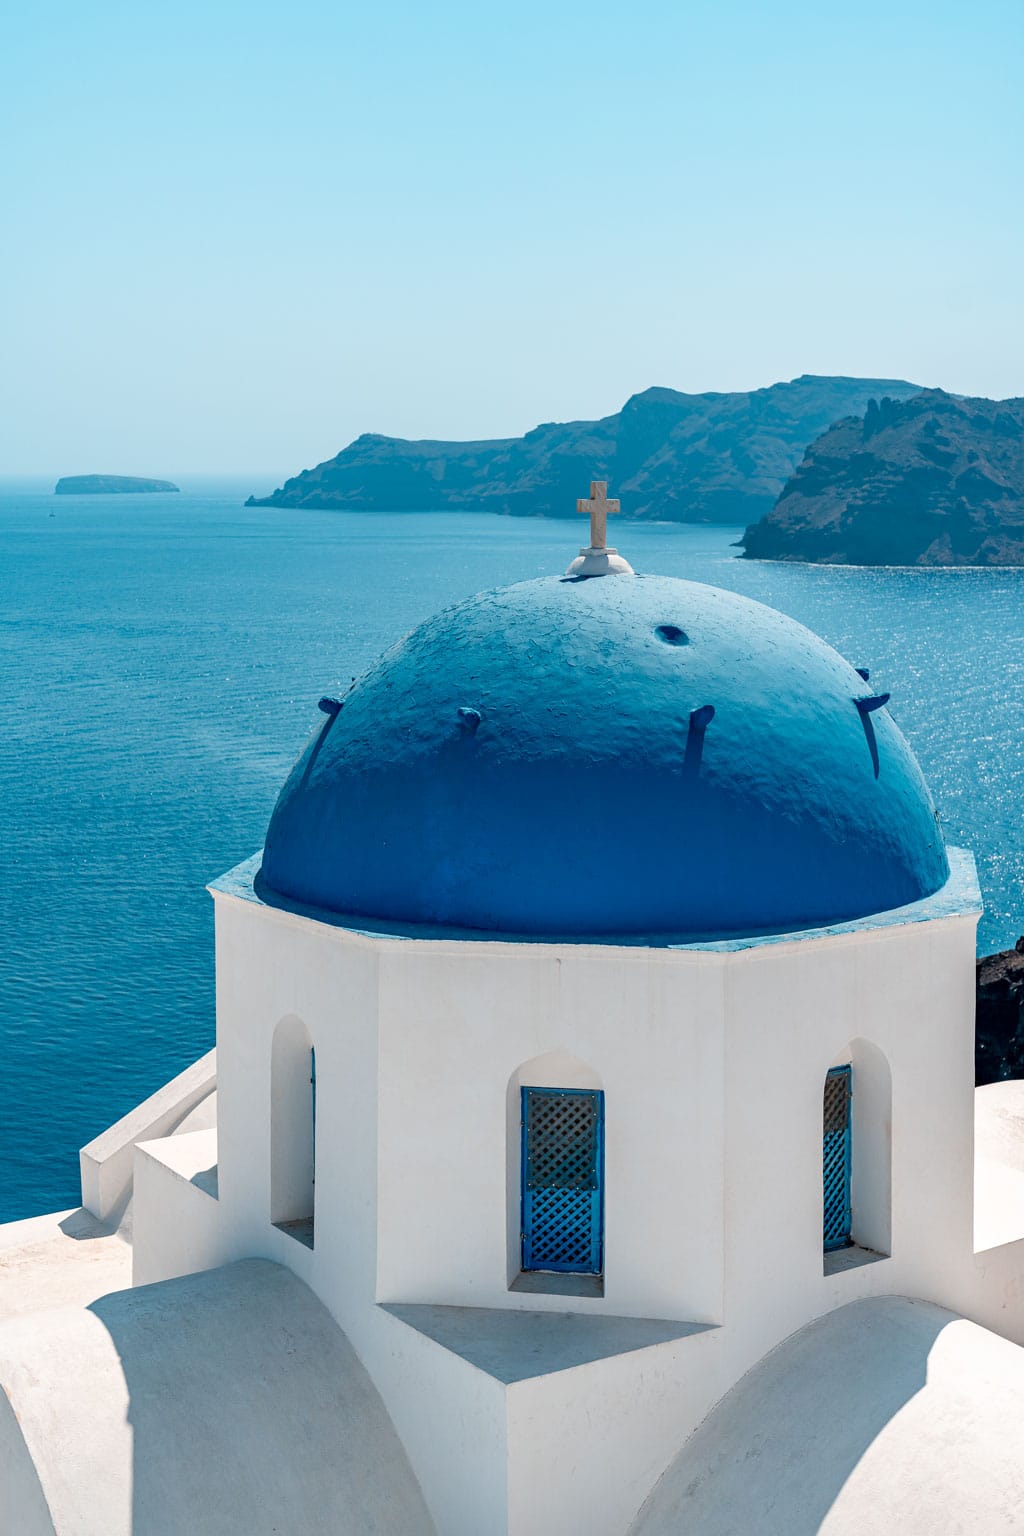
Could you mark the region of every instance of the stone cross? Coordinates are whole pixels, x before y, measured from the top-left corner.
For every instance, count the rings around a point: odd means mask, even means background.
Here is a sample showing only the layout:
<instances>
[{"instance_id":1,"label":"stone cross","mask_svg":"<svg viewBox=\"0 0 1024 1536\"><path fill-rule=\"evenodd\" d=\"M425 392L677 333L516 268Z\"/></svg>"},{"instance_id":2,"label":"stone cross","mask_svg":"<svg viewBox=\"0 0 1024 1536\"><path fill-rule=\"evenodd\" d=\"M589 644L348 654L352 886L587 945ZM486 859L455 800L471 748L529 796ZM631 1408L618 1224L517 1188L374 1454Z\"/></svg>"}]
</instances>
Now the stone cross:
<instances>
[{"instance_id":1,"label":"stone cross","mask_svg":"<svg viewBox=\"0 0 1024 1536\"><path fill-rule=\"evenodd\" d=\"M590 483L590 498L579 498L577 502L577 513L589 513L591 522L590 548L601 550L606 549L607 515L620 513L620 500L607 498L607 482L595 482Z\"/></svg>"}]
</instances>

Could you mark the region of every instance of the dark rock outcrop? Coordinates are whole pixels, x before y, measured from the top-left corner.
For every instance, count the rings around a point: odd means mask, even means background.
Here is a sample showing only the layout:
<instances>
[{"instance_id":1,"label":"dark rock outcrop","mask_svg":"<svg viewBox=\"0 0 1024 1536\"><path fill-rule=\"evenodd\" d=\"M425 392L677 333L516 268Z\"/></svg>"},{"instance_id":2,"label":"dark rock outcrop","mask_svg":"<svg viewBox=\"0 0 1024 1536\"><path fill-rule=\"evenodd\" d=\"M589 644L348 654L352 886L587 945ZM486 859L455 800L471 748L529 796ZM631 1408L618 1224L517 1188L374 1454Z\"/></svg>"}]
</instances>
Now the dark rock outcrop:
<instances>
[{"instance_id":1,"label":"dark rock outcrop","mask_svg":"<svg viewBox=\"0 0 1024 1536\"><path fill-rule=\"evenodd\" d=\"M1024 937L1020 937L1014 949L978 959L976 971L976 1038L975 1053L976 1083L980 1085L1011 1078L1024 1078Z\"/></svg>"},{"instance_id":2,"label":"dark rock outcrop","mask_svg":"<svg viewBox=\"0 0 1024 1536\"><path fill-rule=\"evenodd\" d=\"M55 487L55 494L100 494L158 492L179 492L179 487L169 481L145 478L109 475L83 475L63 477L59 479Z\"/></svg>"},{"instance_id":3,"label":"dark rock outcrop","mask_svg":"<svg viewBox=\"0 0 1024 1536\"><path fill-rule=\"evenodd\" d=\"M870 397L880 394L903 398L917 389L907 382L807 376L751 392L686 394L655 387L632 397L619 413L596 422L547 423L516 439L474 442L409 441L365 433L334 458L296 476L270 496L246 504L356 510L484 510L523 515L570 516L592 477L610 481L628 516L690 522L744 522L769 510L809 442L840 416L864 410Z\"/></svg>"},{"instance_id":4,"label":"dark rock outcrop","mask_svg":"<svg viewBox=\"0 0 1024 1536\"><path fill-rule=\"evenodd\" d=\"M743 541L745 557L872 565L1024 565L1024 398L1000 401L954 397L940 390L927 390L901 402L890 398L870 401L865 416L840 420L811 445L770 513L747 530Z\"/></svg>"}]
</instances>

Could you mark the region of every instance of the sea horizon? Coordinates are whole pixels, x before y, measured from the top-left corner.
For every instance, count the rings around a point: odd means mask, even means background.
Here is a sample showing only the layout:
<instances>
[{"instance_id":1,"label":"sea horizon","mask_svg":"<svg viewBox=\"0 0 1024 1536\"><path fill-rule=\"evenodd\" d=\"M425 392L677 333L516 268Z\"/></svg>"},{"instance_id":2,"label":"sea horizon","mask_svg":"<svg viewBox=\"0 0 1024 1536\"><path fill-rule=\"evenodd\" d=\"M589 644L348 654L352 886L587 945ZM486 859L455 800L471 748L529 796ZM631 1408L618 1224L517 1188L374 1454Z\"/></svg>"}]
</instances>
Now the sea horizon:
<instances>
[{"instance_id":1,"label":"sea horizon","mask_svg":"<svg viewBox=\"0 0 1024 1536\"><path fill-rule=\"evenodd\" d=\"M6 943L0 959L4 1059L1 1221L77 1203L77 1148L213 1045L212 914L205 884L258 850L283 778L318 720L317 700L360 673L387 645L437 609L484 588L563 570L582 542L581 522L471 512L395 514L243 507L257 477L241 473L184 483L181 493L62 497L0 479L0 546L6 578L0 641L10 685L2 702L6 757L2 812L7 871L0 898ZM975 854L986 908L979 929L979 953L1010 947L1024 927L1024 841L1016 810L1024 795L1024 571L819 566L739 560L736 526L622 520L610 535L636 568L721 585L780 609L819 633L892 695L891 712L913 746L932 790L946 840Z\"/></svg>"}]
</instances>

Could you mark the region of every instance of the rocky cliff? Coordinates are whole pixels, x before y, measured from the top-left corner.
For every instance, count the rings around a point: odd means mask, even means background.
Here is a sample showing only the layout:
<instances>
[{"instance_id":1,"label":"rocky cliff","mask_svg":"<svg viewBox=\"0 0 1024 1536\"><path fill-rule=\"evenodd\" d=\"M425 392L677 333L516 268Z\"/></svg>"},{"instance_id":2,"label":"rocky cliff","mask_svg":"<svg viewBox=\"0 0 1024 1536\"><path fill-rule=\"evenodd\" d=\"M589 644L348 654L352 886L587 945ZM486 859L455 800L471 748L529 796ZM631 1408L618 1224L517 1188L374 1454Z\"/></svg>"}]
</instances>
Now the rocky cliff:
<instances>
[{"instance_id":1,"label":"rocky cliff","mask_svg":"<svg viewBox=\"0 0 1024 1536\"><path fill-rule=\"evenodd\" d=\"M909 399L871 401L864 416L840 420L812 444L770 513L746 531L743 543L746 557L858 564L979 565L1024 564L1024 399L994 400L955 397L939 390L925 390Z\"/></svg>"},{"instance_id":2,"label":"rocky cliff","mask_svg":"<svg viewBox=\"0 0 1024 1536\"><path fill-rule=\"evenodd\" d=\"M1024 1078L1024 936L1017 941L1014 949L978 959L976 977L976 1081L979 1085L1009 1078Z\"/></svg>"},{"instance_id":3,"label":"rocky cliff","mask_svg":"<svg viewBox=\"0 0 1024 1536\"><path fill-rule=\"evenodd\" d=\"M247 504L360 510L489 510L506 513L570 516L592 478L607 479L628 516L694 522L745 522L769 510L809 442L840 416L863 411L872 396L906 397L916 391L909 382L807 376L750 392L686 394L655 387L632 397L620 412L598 421L542 424L521 438L475 442L408 441L366 433L333 458L292 478L271 496Z\"/></svg>"}]
</instances>

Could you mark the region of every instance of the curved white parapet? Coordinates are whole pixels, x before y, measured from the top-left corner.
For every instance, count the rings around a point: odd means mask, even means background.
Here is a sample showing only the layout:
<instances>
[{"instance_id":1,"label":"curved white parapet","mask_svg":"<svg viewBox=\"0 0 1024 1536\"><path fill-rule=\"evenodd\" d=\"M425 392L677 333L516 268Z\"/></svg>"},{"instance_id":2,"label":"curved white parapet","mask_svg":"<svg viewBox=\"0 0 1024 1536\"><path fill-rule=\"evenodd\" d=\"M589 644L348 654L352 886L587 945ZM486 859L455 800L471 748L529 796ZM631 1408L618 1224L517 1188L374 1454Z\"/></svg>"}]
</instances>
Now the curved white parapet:
<instances>
[{"instance_id":1,"label":"curved white parapet","mask_svg":"<svg viewBox=\"0 0 1024 1536\"><path fill-rule=\"evenodd\" d=\"M206 1129L215 1124L216 1088L216 1052L214 1048L82 1148L80 1154L82 1206L103 1222L120 1220L131 1196L134 1147L138 1142L156 1139L184 1130Z\"/></svg>"},{"instance_id":2,"label":"curved white parapet","mask_svg":"<svg viewBox=\"0 0 1024 1536\"><path fill-rule=\"evenodd\" d=\"M651 1495L631 1529L632 1536L730 1536L740 1531L772 1536L817 1532L846 1536L882 1531L917 1536L969 1532L993 1536L1018 1529L1024 1480L1024 1353L1019 1347L950 1312L926 1302L899 1297L880 1297L841 1308L791 1337L741 1380L692 1435Z\"/></svg>"},{"instance_id":3,"label":"curved white parapet","mask_svg":"<svg viewBox=\"0 0 1024 1536\"><path fill-rule=\"evenodd\" d=\"M434 1529L406 1456L376 1389L345 1336L311 1292L288 1271L264 1261L245 1261L228 1267L100 1298L89 1307L34 1314L0 1326L0 1405L6 1392L13 1412L0 1420L0 1530L15 1536L182 1536L185 1532L227 1536L299 1531L310 1536L434 1536Z\"/></svg>"},{"instance_id":4,"label":"curved white parapet","mask_svg":"<svg viewBox=\"0 0 1024 1536\"><path fill-rule=\"evenodd\" d=\"M974 1246L977 1253L1019 1242L1024 1236L1024 1080L1005 1080L975 1088L975 1164Z\"/></svg>"}]
</instances>

